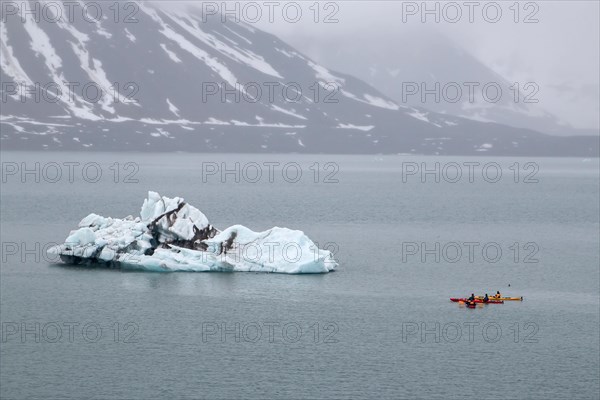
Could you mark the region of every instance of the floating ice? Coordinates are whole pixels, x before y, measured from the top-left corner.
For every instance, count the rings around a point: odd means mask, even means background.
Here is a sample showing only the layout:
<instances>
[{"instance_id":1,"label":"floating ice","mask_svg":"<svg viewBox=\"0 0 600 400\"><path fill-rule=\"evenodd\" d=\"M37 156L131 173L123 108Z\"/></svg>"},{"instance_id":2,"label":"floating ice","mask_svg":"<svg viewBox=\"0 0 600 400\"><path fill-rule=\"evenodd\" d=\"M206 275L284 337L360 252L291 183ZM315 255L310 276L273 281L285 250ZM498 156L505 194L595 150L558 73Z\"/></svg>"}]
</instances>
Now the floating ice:
<instances>
[{"instance_id":1,"label":"floating ice","mask_svg":"<svg viewBox=\"0 0 600 400\"><path fill-rule=\"evenodd\" d=\"M155 192L149 192L142 206L139 218L130 216L123 219L104 217L91 213L79 223L79 229L72 231L62 245L52 247L49 252L60 256L64 262L78 264L103 264L107 266L150 271L246 271L298 274L303 273L326 273L335 269L338 265L330 251L321 249L301 231L275 227L263 232L255 232L241 225L236 225L220 231L213 227L202 212L178 197L172 198L161 196Z\"/></svg>"}]
</instances>

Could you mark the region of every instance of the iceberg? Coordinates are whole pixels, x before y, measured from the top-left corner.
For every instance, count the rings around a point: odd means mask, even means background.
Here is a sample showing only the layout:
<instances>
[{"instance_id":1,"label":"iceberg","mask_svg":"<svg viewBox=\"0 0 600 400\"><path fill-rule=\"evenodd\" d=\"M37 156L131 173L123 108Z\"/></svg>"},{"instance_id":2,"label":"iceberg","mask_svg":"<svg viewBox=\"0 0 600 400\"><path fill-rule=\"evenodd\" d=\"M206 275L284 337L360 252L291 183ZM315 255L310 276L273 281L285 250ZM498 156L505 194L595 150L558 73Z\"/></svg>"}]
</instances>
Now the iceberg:
<instances>
[{"instance_id":1,"label":"iceberg","mask_svg":"<svg viewBox=\"0 0 600 400\"><path fill-rule=\"evenodd\" d=\"M64 244L51 247L47 252L59 256L64 263L75 264L99 265L107 267L159 272L187 271L192 272L219 271L270 272L292 274L317 273L327 273L339 266L330 251L321 249L301 231L275 227L262 232L255 232L241 225L235 225L221 231L209 223L208 219L202 212L179 197L169 198L150 191L141 208L139 217L128 216L122 219L105 217L92 213L81 220L76 230L71 231Z\"/></svg>"}]
</instances>

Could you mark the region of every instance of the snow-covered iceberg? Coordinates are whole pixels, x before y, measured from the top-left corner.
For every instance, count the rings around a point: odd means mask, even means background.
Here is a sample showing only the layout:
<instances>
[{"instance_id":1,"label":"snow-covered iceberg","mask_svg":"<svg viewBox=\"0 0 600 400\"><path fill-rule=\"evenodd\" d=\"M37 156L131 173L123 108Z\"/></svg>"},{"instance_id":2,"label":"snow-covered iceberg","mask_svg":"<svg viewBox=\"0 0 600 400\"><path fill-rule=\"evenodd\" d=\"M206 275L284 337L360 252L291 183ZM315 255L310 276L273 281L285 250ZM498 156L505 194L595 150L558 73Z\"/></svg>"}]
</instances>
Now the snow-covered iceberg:
<instances>
[{"instance_id":1,"label":"snow-covered iceberg","mask_svg":"<svg viewBox=\"0 0 600 400\"><path fill-rule=\"evenodd\" d=\"M50 248L49 253L59 255L64 262L76 264L101 264L111 267L163 272L172 271L235 271L268 272L295 274L306 273L326 273L335 269L338 265L330 251L321 249L301 231L275 227L263 232L255 232L241 225L235 225L221 231L212 226L201 211L185 202L183 198L170 198L162 196L155 192L149 192L142 206L139 217L129 216L123 219L104 217L92 213L85 217L66 239L64 244Z\"/></svg>"}]
</instances>

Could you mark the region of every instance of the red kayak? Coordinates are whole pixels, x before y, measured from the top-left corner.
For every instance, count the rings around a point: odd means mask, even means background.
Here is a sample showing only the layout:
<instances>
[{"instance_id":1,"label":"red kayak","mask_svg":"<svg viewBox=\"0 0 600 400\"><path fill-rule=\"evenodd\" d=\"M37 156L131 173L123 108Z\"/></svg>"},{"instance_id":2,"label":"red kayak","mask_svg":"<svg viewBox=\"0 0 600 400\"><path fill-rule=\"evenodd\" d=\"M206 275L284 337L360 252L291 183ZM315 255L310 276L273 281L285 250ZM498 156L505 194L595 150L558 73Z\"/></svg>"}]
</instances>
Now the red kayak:
<instances>
[{"instance_id":1,"label":"red kayak","mask_svg":"<svg viewBox=\"0 0 600 400\"><path fill-rule=\"evenodd\" d=\"M458 302L460 301L465 302L469 299L465 298L451 298L449 299L453 302ZM493 300L489 300L486 304L502 304L505 302L503 301ZM483 303L485 302L481 299L475 299L475 303Z\"/></svg>"}]
</instances>

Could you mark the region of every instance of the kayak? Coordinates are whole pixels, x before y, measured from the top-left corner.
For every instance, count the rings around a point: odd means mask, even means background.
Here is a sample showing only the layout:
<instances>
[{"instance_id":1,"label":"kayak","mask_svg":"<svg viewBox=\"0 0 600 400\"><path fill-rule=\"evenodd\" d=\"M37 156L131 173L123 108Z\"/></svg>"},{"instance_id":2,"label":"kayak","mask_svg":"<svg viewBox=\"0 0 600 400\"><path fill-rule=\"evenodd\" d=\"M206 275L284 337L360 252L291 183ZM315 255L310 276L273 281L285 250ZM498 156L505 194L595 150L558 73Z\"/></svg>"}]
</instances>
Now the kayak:
<instances>
[{"instance_id":1,"label":"kayak","mask_svg":"<svg viewBox=\"0 0 600 400\"><path fill-rule=\"evenodd\" d=\"M523 301L523 297L522 296L520 297L499 297L501 298L488 297L491 299L505 301ZM483 296L476 296L477 299L482 299L485 297Z\"/></svg>"},{"instance_id":2,"label":"kayak","mask_svg":"<svg viewBox=\"0 0 600 400\"><path fill-rule=\"evenodd\" d=\"M475 298L475 303L494 304L502 304L505 302L501 300L490 300L486 303L484 303L482 299ZM449 299L453 302L465 302L469 299L463 298L451 298Z\"/></svg>"}]
</instances>

